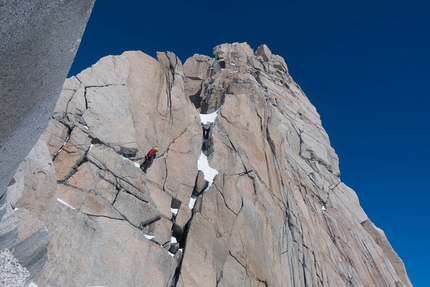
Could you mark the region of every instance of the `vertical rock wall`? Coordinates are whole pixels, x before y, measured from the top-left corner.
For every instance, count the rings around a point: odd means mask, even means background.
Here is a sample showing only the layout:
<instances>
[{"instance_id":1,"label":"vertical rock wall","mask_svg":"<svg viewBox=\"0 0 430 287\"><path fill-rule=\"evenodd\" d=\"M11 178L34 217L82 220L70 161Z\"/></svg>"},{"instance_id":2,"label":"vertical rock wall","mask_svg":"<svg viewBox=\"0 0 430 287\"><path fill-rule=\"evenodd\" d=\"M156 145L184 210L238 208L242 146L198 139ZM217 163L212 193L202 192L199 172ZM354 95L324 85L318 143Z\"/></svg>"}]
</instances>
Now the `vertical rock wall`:
<instances>
[{"instance_id":1,"label":"vertical rock wall","mask_svg":"<svg viewBox=\"0 0 430 287\"><path fill-rule=\"evenodd\" d=\"M246 43L216 46L214 50L215 60L196 55L183 64L188 78L186 90L195 105L208 113L222 109L211 129L211 142L208 152L211 167L219 170L214 185L199 198L190 227L182 267L180 286L397 286L411 286L401 261L389 245L383 233L374 227L361 208L356 194L341 181L337 157L322 126L318 113L298 86L292 79L282 58L271 53L267 46L260 46L255 53Z\"/></svg>"},{"instance_id":2,"label":"vertical rock wall","mask_svg":"<svg viewBox=\"0 0 430 287\"><path fill-rule=\"evenodd\" d=\"M49 125L34 150L20 167L16 179L24 184L15 192L22 195L16 204L18 210L24 209L44 224L51 235L48 251L49 259L34 281L41 286L324 286L411 286L402 263L381 231L374 226L361 208L356 193L341 182L337 157L322 126L318 113L289 74L286 63L263 45L254 52L246 43L218 45L214 50L215 58L199 55L192 56L183 66L173 53L157 53L158 61L140 52L126 52L120 56L109 56L66 81ZM145 175L139 168L145 154L153 145L159 148L158 156ZM215 113L216 121L202 124L198 113ZM218 172L212 182L207 176L211 167ZM210 168L202 165L207 156Z\"/></svg>"}]
</instances>

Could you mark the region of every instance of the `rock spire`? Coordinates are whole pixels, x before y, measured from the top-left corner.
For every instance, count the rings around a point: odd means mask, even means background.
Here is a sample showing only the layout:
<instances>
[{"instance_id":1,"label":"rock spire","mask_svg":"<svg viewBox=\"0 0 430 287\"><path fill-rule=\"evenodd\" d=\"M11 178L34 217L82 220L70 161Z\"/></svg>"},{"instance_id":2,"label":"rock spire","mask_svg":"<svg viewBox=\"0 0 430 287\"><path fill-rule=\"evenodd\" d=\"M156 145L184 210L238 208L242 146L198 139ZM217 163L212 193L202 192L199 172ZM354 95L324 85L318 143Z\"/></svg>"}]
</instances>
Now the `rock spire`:
<instances>
[{"instance_id":1,"label":"rock spire","mask_svg":"<svg viewBox=\"0 0 430 287\"><path fill-rule=\"evenodd\" d=\"M119 56L108 56L74 77L67 79L49 125L33 150L19 168L13 188L17 198L12 205L39 222L40 229L49 231L49 244L45 250L48 260L30 277L40 286L220 286L365 286L392 287L411 286L402 262L391 247L383 232L374 225L361 208L356 193L341 181L337 155L331 146L316 110L290 75L285 61L263 44L254 52L245 42L215 46L214 57L195 55L182 64L172 52L158 53L156 60L138 51L126 52ZM153 146L159 147L158 156L146 175L138 168L146 152ZM32 263L19 262L31 272ZM26 224L28 216L19 220Z\"/></svg>"}]
</instances>

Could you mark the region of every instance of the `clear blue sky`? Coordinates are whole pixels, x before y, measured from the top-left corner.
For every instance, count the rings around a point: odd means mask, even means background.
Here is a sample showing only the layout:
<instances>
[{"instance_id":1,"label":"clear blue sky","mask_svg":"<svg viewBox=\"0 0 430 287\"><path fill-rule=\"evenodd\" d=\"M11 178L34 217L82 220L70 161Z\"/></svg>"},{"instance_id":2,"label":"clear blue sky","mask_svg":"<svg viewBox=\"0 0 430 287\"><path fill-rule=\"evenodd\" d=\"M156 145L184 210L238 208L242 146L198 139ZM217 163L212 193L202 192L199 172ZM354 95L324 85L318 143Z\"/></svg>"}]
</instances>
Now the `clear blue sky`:
<instances>
[{"instance_id":1,"label":"clear blue sky","mask_svg":"<svg viewBox=\"0 0 430 287\"><path fill-rule=\"evenodd\" d=\"M267 44L272 51L285 59L293 76L320 113L323 124L340 159L341 179L356 191L369 218L386 233L390 242L405 263L410 278L415 287L430 287L429 267L430 247L428 236L430 229L430 158L429 154L430 140L430 0L319 1L313 0L267 1L181 1L97 0L70 75L76 74L105 55L120 54L126 50L141 50L154 57L157 51L171 51L176 53L183 62L195 53L211 55L213 47L221 43L246 41L255 49L261 44Z\"/></svg>"}]
</instances>

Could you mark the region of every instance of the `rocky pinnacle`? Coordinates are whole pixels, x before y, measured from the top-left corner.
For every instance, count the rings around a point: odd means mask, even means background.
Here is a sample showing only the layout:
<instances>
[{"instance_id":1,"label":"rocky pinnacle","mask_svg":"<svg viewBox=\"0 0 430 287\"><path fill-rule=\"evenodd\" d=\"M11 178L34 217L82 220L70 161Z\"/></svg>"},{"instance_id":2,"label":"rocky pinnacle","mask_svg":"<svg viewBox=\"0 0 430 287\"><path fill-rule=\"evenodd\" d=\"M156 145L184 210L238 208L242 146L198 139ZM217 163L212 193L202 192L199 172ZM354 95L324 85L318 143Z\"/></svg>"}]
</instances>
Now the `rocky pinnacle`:
<instances>
[{"instance_id":1,"label":"rocky pinnacle","mask_svg":"<svg viewBox=\"0 0 430 287\"><path fill-rule=\"evenodd\" d=\"M18 169L12 194L18 194L13 206L28 213L49 231L50 239L47 249L47 261L32 277L37 286L217 286L221 287L234 286L365 286L390 287L411 286L402 262L390 245L383 232L374 225L364 212L354 191L341 181L338 158L322 125L317 111L291 76L283 58L273 54L265 44L254 51L245 43L221 44L214 48L214 57L194 55L183 64L172 52L157 53L157 60L139 51L126 52L119 56L108 56L101 59L93 66L66 80L49 125L32 151ZM157 157L145 175L139 167L144 156L154 145L160 148ZM31 271L31 262L19 263Z\"/></svg>"}]
</instances>

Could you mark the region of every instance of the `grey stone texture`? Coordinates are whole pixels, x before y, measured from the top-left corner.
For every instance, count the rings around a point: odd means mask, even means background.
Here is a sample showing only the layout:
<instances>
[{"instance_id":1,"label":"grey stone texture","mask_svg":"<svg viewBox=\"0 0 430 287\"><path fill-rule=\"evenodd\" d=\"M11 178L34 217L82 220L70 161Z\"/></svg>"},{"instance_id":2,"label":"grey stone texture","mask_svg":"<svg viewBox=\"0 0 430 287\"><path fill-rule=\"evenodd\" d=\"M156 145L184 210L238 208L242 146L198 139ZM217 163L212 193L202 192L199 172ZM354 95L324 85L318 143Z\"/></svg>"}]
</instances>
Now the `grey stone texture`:
<instances>
[{"instance_id":1,"label":"grey stone texture","mask_svg":"<svg viewBox=\"0 0 430 287\"><path fill-rule=\"evenodd\" d=\"M1 2L0 17L0 62L1 66L0 75L0 137L0 190L4 190L7 184L11 180L19 165L32 148L47 125L52 113L64 82L78 48L95 0L69 0L65 1L51 0L32 0L26 1L6 0Z\"/></svg>"},{"instance_id":2,"label":"grey stone texture","mask_svg":"<svg viewBox=\"0 0 430 287\"><path fill-rule=\"evenodd\" d=\"M7 248L10 249L13 247L18 236L18 221L8 201L9 193L10 192L6 192L0 200L0 250Z\"/></svg>"},{"instance_id":3,"label":"grey stone texture","mask_svg":"<svg viewBox=\"0 0 430 287\"><path fill-rule=\"evenodd\" d=\"M33 279L36 274L38 274L48 260L48 254L47 250L50 239L50 235L47 229L41 221L31 215L25 208L14 211L18 218L19 226L19 232L17 240L11 251L15 257L22 266L25 266L30 273L29 279Z\"/></svg>"},{"instance_id":4,"label":"grey stone texture","mask_svg":"<svg viewBox=\"0 0 430 287\"><path fill-rule=\"evenodd\" d=\"M215 58L195 54L182 65L172 52L157 53L158 61L138 51L102 58L93 66L66 80L50 124L15 176L17 180L16 193L22 195L16 203L17 211L8 211L18 216L29 214L37 219L27 234L20 229L17 238L20 243L45 234L43 226L50 232L51 239L47 248L48 261L33 279L39 286L244 286L268 287L313 286L376 286L380 287L411 286L402 262L390 245L383 232L373 225L361 207L356 193L341 181L337 155L331 146L318 114L301 89L293 80L283 59L264 45L254 51L245 43L222 44L214 48ZM197 164L201 151L207 154L210 166L218 171L210 188ZM139 167L145 154L154 146L160 148L157 157L145 175ZM214 123L202 127L199 114L220 110ZM28 267L31 272L40 265L34 264Z\"/></svg>"},{"instance_id":5,"label":"grey stone texture","mask_svg":"<svg viewBox=\"0 0 430 287\"><path fill-rule=\"evenodd\" d=\"M27 269L21 266L16 258L12 254L8 249L4 249L0 251L0 286L15 287L24 287L27 279L30 275Z\"/></svg>"}]
</instances>

